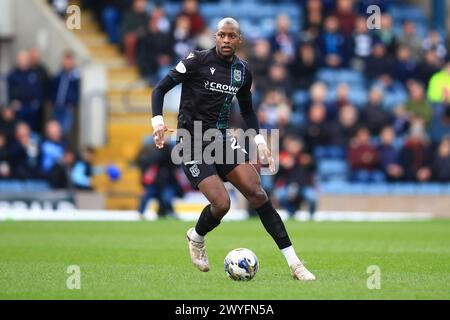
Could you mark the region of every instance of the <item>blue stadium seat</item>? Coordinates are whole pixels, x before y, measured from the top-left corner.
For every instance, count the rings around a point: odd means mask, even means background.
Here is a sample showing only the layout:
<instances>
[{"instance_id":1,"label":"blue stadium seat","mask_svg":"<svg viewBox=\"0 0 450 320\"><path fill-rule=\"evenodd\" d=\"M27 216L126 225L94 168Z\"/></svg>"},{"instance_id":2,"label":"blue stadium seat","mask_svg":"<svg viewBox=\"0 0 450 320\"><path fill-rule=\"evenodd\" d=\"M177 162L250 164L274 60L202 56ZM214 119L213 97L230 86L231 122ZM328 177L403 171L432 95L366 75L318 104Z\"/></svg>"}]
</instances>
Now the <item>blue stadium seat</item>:
<instances>
[{"instance_id":1,"label":"blue stadium seat","mask_svg":"<svg viewBox=\"0 0 450 320\"><path fill-rule=\"evenodd\" d=\"M337 181L346 180L348 175L348 171L347 162L341 159L323 159L318 162L318 176L320 181Z\"/></svg>"},{"instance_id":2,"label":"blue stadium seat","mask_svg":"<svg viewBox=\"0 0 450 320\"><path fill-rule=\"evenodd\" d=\"M344 147L340 146L317 146L314 151L314 155L317 160L330 159L340 159L345 160L346 156L346 150Z\"/></svg>"}]
</instances>

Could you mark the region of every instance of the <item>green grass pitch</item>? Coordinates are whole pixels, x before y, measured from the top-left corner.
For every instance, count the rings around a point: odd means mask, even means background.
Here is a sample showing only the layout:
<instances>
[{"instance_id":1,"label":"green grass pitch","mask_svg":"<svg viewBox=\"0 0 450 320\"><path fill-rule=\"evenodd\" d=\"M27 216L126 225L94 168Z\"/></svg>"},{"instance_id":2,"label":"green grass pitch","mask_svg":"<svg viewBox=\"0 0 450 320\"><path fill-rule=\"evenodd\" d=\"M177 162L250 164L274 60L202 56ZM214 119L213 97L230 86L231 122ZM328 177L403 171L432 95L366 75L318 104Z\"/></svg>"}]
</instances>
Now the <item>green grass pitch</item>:
<instances>
[{"instance_id":1,"label":"green grass pitch","mask_svg":"<svg viewBox=\"0 0 450 320\"><path fill-rule=\"evenodd\" d=\"M223 222L207 239L207 248L212 270L207 273L201 273L191 264L184 235L191 223L176 221L136 222L0 222L0 299L212 299L217 300L244 299L450 299L450 220L438 220L423 222L394 222L390 223L372 222L302 222L288 221L286 225L297 251L308 267L318 278L316 282L300 283L292 280L284 258L257 219L240 222ZM238 247L247 247L255 252L260 262L260 270L251 282L234 282L226 277L223 268L223 260L228 251ZM78 265L81 270L81 290L69 290L66 286L69 265ZM381 289L372 291L367 288L367 268L371 265L377 265L381 271Z\"/></svg>"}]
</instances>

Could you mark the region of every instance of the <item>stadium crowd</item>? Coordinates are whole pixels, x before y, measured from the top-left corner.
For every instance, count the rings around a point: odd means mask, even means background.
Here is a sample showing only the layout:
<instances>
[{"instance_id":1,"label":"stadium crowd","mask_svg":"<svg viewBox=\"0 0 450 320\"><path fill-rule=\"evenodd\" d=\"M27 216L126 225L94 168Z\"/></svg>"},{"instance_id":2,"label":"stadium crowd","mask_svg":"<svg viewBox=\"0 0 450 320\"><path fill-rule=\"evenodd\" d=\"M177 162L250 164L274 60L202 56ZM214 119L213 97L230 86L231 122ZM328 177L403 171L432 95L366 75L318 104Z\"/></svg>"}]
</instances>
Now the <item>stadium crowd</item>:
<instances>
[{"instance_id":1,"label":"stadium crowd","mask_svg":"<svg viewBox=\"0 0 450 320\"><path fill-rule=\"evenodd\" d=\"M440 33L430 29L423 35L418 33L415 20L403 20L401 29L396 29L388 7L392 1L315 0L287 1L297 4L303 13L300 32L293 32L289 15L275 12L276 26L272 34L247 41L238 54L248 60L254 75L254 105L263 129L279 128L281 133L280 170L276 177L263 179L266 188L278 196L279 203L292 211L305 199L309 204L311 213L315 211L316 196L314 190L315 182L325 179L317 175L317 164L321 159L334 158L344 160L349 170L343 179L358 182L450 182L450 63L448 46ZM202 15L197 0L185 0L178 15L170 19L158 2L144 0L116 1L85 0L82 5L92 10L112 43L118 44L122 49L129 64L138 66L143 77L153 85L175 64L192 50L211 48L214 44L209 23ZM381 4L381 28L368 29L366 9L369 4ZM153 181L177 181L177 179L149 179ZM143 173L155 163L146 163ZM35 128L36 124L30 122L29 126Z\"/></svg>"},{"instance_id":2,"label":"stadium crowd","mask_svg":"<svg viewBox=\"0 0 450 320\"><path fill-rule=\"evenodd\" d=\"M0 107L0 181L11 180L17 181L30 180L47 181L50 187L54 189L67 189L72 188L91 189L92 160L93 152L92 148L85 148L80 155L71 147L70 143L79 102L79 95L80 77L76 68L72 53L66 52L62 58L60 71L52 76L41 62L39 51L35 48L17 53L16 64L7 76L8 104Z\"/></svg>"}]
</instances>

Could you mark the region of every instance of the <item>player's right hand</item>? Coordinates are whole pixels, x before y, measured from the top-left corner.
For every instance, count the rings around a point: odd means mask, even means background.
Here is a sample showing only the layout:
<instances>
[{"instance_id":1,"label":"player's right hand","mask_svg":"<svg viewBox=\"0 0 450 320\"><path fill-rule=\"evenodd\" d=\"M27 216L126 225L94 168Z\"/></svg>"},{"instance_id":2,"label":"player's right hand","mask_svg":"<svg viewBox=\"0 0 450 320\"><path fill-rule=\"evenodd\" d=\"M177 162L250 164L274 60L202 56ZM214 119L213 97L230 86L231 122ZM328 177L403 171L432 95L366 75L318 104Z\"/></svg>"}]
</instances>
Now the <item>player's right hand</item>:
<instances>
[{"instance_id":1,"label":"player's right hand","mask_svg":"<svg viewBox=\"0 0 450 320\"><path fill-rule=\"evenodd\" d=\"M175 130L168 127L165 125L161 124L155 127L153 135L155 144L156 145L158 149L163 149L165 140L164 137L166 131L172 132L175 132Z\"/></svg>"}]
</instances>

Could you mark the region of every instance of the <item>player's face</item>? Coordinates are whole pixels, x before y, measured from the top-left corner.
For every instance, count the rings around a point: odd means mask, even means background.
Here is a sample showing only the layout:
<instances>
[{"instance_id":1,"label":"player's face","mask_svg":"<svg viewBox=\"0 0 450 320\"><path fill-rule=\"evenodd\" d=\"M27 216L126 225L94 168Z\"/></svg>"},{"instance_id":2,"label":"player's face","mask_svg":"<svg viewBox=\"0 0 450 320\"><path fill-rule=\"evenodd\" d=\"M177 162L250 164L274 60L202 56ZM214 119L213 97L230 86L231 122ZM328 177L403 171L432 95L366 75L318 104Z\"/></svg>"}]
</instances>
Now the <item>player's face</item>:
<instances>
[{"instance_id":1,"label":"player's face","mask_svg":"<svg viewBox=\"0 0 450 320\"><path fill-rule=\"evenodd\" d=\"M234 26L230 25L224 25L217 31L216 36L216 46L219 54L226 58L232 57L235 53L238 47L241 42L241 37L238 30Z\"/></svg>"}]
</instances>

